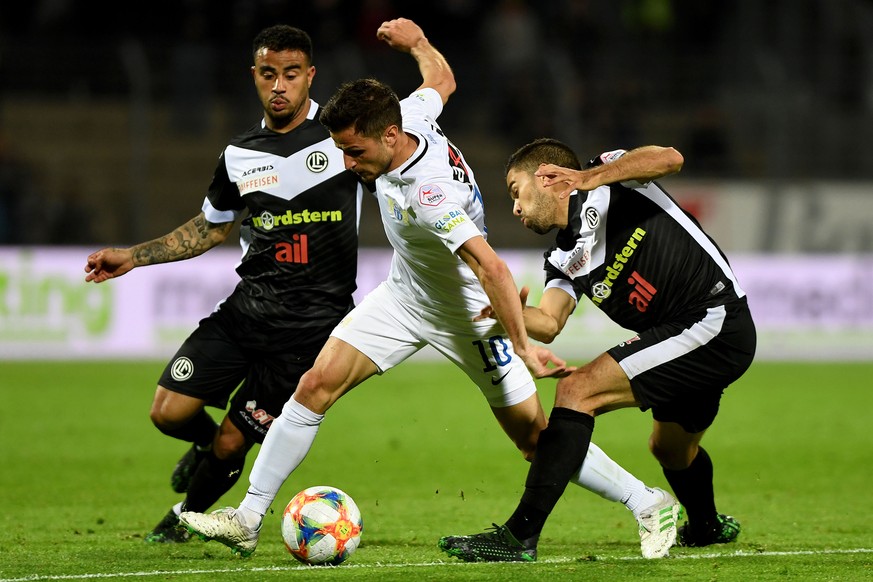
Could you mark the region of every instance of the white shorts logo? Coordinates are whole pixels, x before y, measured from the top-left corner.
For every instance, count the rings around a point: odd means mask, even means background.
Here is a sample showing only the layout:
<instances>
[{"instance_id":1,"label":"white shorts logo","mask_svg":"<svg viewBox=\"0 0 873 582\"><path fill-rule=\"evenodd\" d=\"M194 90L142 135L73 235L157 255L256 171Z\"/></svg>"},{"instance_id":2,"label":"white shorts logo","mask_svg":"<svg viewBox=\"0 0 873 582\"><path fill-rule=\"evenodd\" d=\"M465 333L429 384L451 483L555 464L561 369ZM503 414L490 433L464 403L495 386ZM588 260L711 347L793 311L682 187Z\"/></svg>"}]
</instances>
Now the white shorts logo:
<instances>
[{"instance_id":1,"label":"white shorts logo","mask_svg":"<svg viewBox=\"0 0 873 582\"><path fill-rule=\"evenodd\" d=\"M194 368L193 363L188 357L180 357L174 361L171 367L171 377L177 381L184 381L190 378L193 374Z\"/></svg>"}]
</instances>

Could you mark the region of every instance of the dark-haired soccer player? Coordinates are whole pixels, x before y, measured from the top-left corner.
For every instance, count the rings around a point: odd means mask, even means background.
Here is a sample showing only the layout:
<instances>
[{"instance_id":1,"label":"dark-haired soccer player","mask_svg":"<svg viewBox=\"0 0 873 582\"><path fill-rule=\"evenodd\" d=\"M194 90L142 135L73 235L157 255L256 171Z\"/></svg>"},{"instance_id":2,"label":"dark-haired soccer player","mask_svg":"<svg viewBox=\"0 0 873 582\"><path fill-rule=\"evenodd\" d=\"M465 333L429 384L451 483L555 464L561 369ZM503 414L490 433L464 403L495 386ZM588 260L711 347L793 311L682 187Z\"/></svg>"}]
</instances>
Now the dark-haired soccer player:
<instances>
[{"instance_id":1,"label":"dark-haired soccer player","mask_svg":"<svg viewBox=\"0 0 873 582\"><path fill-rule=\"evenodd\" d=\"M311 370L302 376L296 390L271 427L252 469L248 492L238 508L224 508L210 514L184 511L180 520L203 538L219 541L245 557L256 550L263 519L281 487L307 455L327 410L344 394L374 375L386 372L429 344L465 373L481 391L498 423L528 460L546 420L533 377L555 376L569 371L548 349L528 341L517 289L510 271L486 240L483 200L472 172L460 150L444 135L436 120L455 88L454 76L443 56L430 44L419 26L406 18L383 22L377 35L395 49L410 53L417 62L424 83L402 102L390 87L372 78L344 84L326 103L321 118L345 159L346 166L366 182L374 184L384 230L395 252L389 276L337 326ZM663 557L675 538L678 503L667 491L649 488L593 446L582 470L570 479L612 500L623 502L641 522L641 548L647 557ZM493 307L496 319L476 318L489 302Z\"/></svg>"},{"instance_id":2,"label":"dark-haired soccer player","mask_svg":"<svg viewBox=\"0 0 873 582\"><path fill-rule=\"evenodd\" d=\"M678 543L689 547L734 541L741 529L736 519L717 512L713 489L713 464L699 442L716 417L723 391L746 371L754 358L756 333L745 295L724 254L690 214L686 213L654 179L679 171L685 160L675 149L655 146L607 152L590 161L584 171L572 149L557 140L541 139L522 147L509 158L505 177L515 213L527 228L542 234L558 229L556 241L545 255L545 289L538 307L524 308L525 324L531 337L549 343L560 333L582 295L594 303L616 323L637 333L558 382L555 404L546 429L541 433L520 503L505 524L482 534L443 537L438 545L449 554L468 561L522 560L533 550L548 517L569 481L585 458L597 415L621 408L651 409L655 424L648 444L688 516L688 523L678 529Z\"/></svg>"},{"instance_id":3,"label":"dark-haired soccer player","mask_svg":"<svg viewBox=\"0 0 873 582\"><path fill-rule=\"evenodd\" d=\"M355 175L345 169L342 156L318 120L319 107L308 94L315 75L311 40L306 32L284 24L263 29L253 41L252 77L264 112L262 121L232 139L222 153L199 214L167 235L129 248L106 248L87 257L86 281L101 282L124 274L136 267L193 258L224 242L236 221L241 219L242 258L236 270L241 279L233 292L196 328L167 365L159 381L149 416L163 434L194 444L177 465L171 477L172 490L186 494L145 538L150 542L186 542L189 532L177 527L181 510L202 511L210 507L239 480L246 454L254 444L262 442L273 419L278 416L303 373L310 368L333 327L352 309L356 278L359 214L363 188ZM219 427L204 407L224 408L231 403Z\"/></svg>"}]
</instances>

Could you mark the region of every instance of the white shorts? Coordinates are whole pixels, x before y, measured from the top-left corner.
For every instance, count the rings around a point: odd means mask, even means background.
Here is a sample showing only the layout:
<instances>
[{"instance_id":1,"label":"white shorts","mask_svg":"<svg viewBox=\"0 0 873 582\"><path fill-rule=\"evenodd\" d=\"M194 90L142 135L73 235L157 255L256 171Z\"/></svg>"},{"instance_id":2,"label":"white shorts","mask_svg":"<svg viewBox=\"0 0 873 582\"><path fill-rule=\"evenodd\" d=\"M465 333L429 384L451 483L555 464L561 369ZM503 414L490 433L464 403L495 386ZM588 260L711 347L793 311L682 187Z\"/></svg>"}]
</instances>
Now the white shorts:
<instances>
[{"instance_id":1,"label":"white shorts","mask_svg":"<svg viewBox=\"0 0 873 582\"><path fill-rule=\"evenodd\" d=\"M513 347L502 326L494 319L479 321L460 319L437 318L411 306L401 304L384 282L371 292L336 326L331 335L353 346L373 361L381 374L408 358L426 345L430 345L461 369L478 387L492 407L506 407L524 401L536 392L535 382L523 361L515 355Z\"/></svg>"}]
</instances>

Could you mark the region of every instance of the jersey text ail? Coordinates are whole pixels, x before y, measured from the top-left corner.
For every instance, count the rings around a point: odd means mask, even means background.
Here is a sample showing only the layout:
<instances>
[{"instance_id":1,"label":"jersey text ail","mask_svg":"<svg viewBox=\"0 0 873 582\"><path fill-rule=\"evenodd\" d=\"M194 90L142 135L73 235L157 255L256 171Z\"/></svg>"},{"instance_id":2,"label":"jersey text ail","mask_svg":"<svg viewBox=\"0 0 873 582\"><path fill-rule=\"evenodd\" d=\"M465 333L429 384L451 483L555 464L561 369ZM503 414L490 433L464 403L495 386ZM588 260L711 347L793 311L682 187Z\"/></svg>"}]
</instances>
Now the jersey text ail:
<instances>
[{"instance_id":1,"label":"jersey text ail","mask_svg":"<svg viewBox=\"0 0 873 582\"><path fill-rule=\"evenodd\" d=\"M278 262L297 263L305 264L308 263L308 235L304 234L293 234L290 242L283 241L275 243L276 252L275 257Z\"/></svg>"}]
</instances>

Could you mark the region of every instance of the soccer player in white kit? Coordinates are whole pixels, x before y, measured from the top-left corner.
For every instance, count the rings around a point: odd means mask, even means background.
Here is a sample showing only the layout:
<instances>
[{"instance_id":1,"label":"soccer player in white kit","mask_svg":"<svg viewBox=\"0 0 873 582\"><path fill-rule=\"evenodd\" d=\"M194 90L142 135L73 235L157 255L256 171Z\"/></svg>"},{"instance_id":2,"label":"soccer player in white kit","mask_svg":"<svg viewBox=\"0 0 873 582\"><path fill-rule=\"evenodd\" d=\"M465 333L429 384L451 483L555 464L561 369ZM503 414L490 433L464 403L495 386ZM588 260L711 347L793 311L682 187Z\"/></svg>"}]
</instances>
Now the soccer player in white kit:
<instances>
[{"instance_id":1,"label":"soccer player in white kit","mask_svg":"<svg viewBox=\"0 0 873 582\"><path fill-rule=\"evenodd\" d=\"M252 470L248 492L239 508L225 508L209 514L186 512L179 517L184 525L204 539L215 539L245 557L255 550L262 520L282 485L308 453L327 409L342 395L371 376L383 373L429 344L467 374L485 396L497 421L528 461L546 421L533 378L566 376L572 369L545 347L528 342L518 290L506 265L486 241L483 202L474 177L459 150L447 139L435 121L456 85L446 59L429 44L420 27L407 18L383 23L377 36L399 51L408 52L416 59L423 78L422 86L401 102L389 87L371 78L344 84L325 106L320 119L345 157L345 165L365 182L374 184L383 224L394 254L388 277L341 321L269 430ZM679 505L667 491L647 487L593 445L575 482L611 500L624 502L639 521L643 554L648 557L663 557L675 539ZM478 317L490 304L496 319Z\"/></svg>"}]
</instances>

